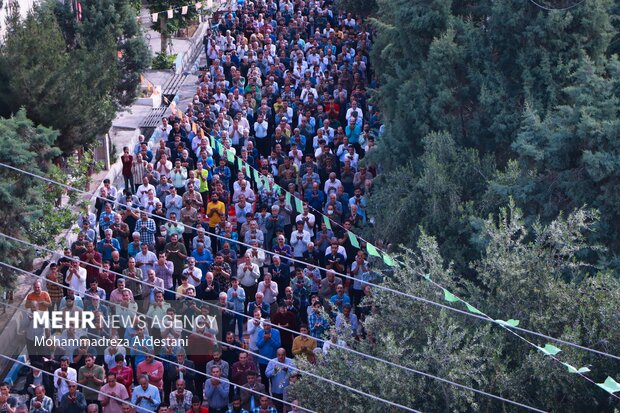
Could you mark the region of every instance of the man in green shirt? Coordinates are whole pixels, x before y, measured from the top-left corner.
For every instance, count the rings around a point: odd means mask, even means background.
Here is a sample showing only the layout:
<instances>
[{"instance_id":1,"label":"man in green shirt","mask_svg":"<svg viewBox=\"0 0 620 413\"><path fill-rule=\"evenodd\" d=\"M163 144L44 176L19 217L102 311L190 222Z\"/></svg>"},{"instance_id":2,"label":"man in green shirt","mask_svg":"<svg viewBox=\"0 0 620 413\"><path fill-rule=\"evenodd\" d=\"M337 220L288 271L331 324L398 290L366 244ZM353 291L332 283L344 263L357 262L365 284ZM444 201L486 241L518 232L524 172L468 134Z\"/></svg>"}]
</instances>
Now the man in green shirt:
<instances>
[{"instance_id":1,"label":"man in green shirt","mask_svg":"<svg viewBox=\"0 0 620 413\"><path fill-rule=\"evenodd\" d=\"M87 354L85 357L85 365L80 368L78 372L78 383L87 387L83 387L83 393L88 404L92 403L99 404L98 397L98 393L104 383L104 377L105 373L103 367L95 364L95 359L93 355Z\"/></svg>"}]
</instances>

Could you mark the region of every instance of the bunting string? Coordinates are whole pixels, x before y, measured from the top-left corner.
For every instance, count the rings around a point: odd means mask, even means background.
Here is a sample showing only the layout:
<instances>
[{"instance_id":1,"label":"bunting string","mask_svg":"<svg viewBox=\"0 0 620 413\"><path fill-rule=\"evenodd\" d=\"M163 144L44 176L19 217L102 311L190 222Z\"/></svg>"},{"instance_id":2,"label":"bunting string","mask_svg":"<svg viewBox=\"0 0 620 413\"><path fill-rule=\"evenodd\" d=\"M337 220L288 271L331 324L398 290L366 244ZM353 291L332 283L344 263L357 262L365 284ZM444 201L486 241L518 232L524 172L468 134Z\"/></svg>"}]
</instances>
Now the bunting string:
<instances>
[{"instance_id":1,"label":"bunting string","mask_svg":"<svg viewBox=\"0 0 620 413\"><path fill-rule=\"evenodd\" d=\"M506 320L494 319L466 301L460 298L438 283L432 280L428 274L420 274L423 278L442 291L444 296L444 300L450 303L463 303L470 313L478 315L503 328L554 361L564 366L570 374L575 374L606 391L613 397L618 400L620 399L615 393L620 392L620 384L608 376L604 383L598 383L584 374L592 371L587 367L577 368L566 362L561 361L556 355L562 351L560 348L548 343L542 347L525 338L513 330L520 325L520 320L510 319ZM379 249L373 244L343 227L342 225L316 209L311 208L323 217L323 221L329 230L332 222L344 230L354 248L361 249L360 240L365 243L366 250L369 255L382 258L383 262L390 267L405 267L405 263L396 259L386 252ZM223 145L218 138L211 136L212 147L221 157L225 156L228 162L234 165L236 157L238 170L243 172L247 176L251 175L248 171L252 171L254 180L257 186L268 184L269 176L260 175L259 171ZM303 212L303 201L298 197L273 182L274 191L280 190L284 192L287 205L292 206L291 198L294 198L296 213Z\"/></svg>"}]
</instances>

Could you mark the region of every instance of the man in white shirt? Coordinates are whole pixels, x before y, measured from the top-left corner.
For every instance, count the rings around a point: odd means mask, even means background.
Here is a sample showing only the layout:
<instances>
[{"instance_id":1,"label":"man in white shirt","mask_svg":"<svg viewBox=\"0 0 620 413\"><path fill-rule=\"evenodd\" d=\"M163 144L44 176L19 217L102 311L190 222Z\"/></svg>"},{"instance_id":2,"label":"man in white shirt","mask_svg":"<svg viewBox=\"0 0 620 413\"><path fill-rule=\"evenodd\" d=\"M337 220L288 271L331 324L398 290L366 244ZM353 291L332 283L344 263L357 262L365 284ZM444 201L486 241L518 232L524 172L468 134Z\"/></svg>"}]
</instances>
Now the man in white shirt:
<instances>
[{"instance_id":1,"label":"man in white shirt","mask_svg":"<svg viewBox=\"0 0 620 413\"><path fill-rule=\"evenodd\" d=\"M356 100L352 100L351 105L351 107L347 110L346 115L346 119L348 123L349 121L352 116L352 112L357 112L357 116L358 120L363 122L363 114L362 109L358 107Z\"/></svg>"},{"instance_id":2,"label":"man in white shirt","mask_svg":"<svg viewBox=\"0 0 620 413\"><path fill-rule=\"evenodd\" d=\"M315 88L312 87L310 81L307 81L303 90L302 90L300 98L304 104L307 104L309 99L309 95L313 95L313 96L316 102L318 99L318 94Z\"/></svg>"},{"instance_id":3,"label":"man in white shirt","mask_svg":"<svg viewBox=\"0 0 620 413\"><path fill-rule=\"evenodd\" d=\"M148 194L149 190L152 190L154 194L155 192L156 194L156 189L153 185L149 183L149 179L145 176L142 180L143 184L138 187L136 194L139 198L142 205L147 198L148 198Z\"/></svg>"},{"instance_id":4,"label":"man in white shirt","mask_svg":"<svg viewBox=\"0 0 620 413\"><path fill-rule=\"evenodd\" d=\"M337 193L338 187L342 186L342 184L340 180L336 178L336 174L335 172L331 172L329 176L329 178L325 183L324 188L324 192L327 197L331 192Z\"/></svg>"},{"instance_id":5,"label":"man in white shirt","mask_svg":"<svg viewBox=\"0 0 620 413\"><path fill-rule=\"evenodd\" d=\"M201 281L202 277L202 270L194 265L196 261L194 257L188 257L187 260L188 266L183 271L181 276L188 276L188 282L195 287L199 285Z\"/></svg>"},{"instance_id":6,"label":"man in white shirt","mask_svg":"<svg viewBox=\"0 0 620 413\"><path fill-rule=\"evenodd\" d=\"M257 292L261 292L263 294L265 302L270 305L270 311L273 316L277 308L276 302L279 291L278 284L272 281L272 277L270 273L265 273L263 281L258 283Z\"/></svg>"},{"instance_id":7,"label":"man in white shirt","mask_svg":"<svg viewBox=\"0 0 620 413\"><path fill-rule=\"evenodd\" d=\"M298 229L292 233L290 239L290 244L293 249L293 254L295 258L299 259L303 259L303 253L307 251L307 246L310 241L311 243L311 233L304 229L305 223L304 221L298 220L296 225Z\"/></svg>"},{"instance_id":8,"label":"man in white shirt","mask_svg":"<svg viewBox=\"0 0 620 413\"><path fill-rule=\"evenodd\" d=\"M60 367L54 371L54 385L57 391L57 400L59 404L64 395L69 392L68 383L77 381L77 371L69 366L69 359L66 357L62 357L60 363Z\"/></svg>"},{"instance_id":9,"label":"man in white shirt","mask_svg":"<svg viewBox=\"0 0 620 413\"><path fill-rule=\"evenodd\" d=\"M238 181L238 190L236 187L233 196L233 203L239 202L240 195L244 195L247 202L254 203L256 199L254 192L248 185L247 181L244 179Z\"/></svg>"},{"instance_id":10,"label":"man in white shirt","mask_svg":"<svg viewBox=\"0 0 620 413\"><path fill-rule=\"evenodd\" d=\"M242 262L238 266L237 273L237 277L246 294L247 297L254 297L257 291L257 283L260 276L260 270L257 264L253 263L250 254L246 253ZM244 312L247 311L248 300L244 301Z\"/></svg>"},{"instance_id":11,"label":"man in white shirt","mask_svg":"<svg viewBox=\"0 0 620 413\"><path fill-rule=\"evenodd\" d=\"M314 230L316 218L315 215L309 212L309 207L306 202L303 206L303 212L296 216L295 222L303 222L304 226L303 229L312 235Z\"/></svg>"},{"instance_id":12,"label":"man in white shirt","mask_svg":"<svg viewBox=\"0 0 620 413\"><path fill-rule=\"evenodd\" d=\"M136 254L135 258L136 262L136 266L141 269L143 275L153 268L153 264L157 261L157 256L153 252L149 250L147 244L142 244L140 253Z\"/></svg>"},{"instance_id":13,"label":"man in white shirt","mask_svg":"<svg viewBox=\"0 0 620 413\"><path fill-rule=\"evenodd\" d=\"M86 283L87 274L87 270L79 265L80 257L74 256L66 275L65 281L69 286L73 290L81 297L83 296L87 288Z\"/></svg>"}]
</instances>

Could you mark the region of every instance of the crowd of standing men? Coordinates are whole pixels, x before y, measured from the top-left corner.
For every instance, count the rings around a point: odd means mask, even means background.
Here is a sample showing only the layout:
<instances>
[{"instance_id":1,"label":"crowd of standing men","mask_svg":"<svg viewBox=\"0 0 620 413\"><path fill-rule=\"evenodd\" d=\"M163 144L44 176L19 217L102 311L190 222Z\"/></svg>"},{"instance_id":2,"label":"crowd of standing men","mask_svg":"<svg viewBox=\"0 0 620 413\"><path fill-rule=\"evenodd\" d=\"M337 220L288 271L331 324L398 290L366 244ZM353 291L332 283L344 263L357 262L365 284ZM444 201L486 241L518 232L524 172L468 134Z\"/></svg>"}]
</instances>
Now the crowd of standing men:
<instances>
[{"instance_id":1,"label":"crowd of standing men","mask_svg":"<svg viewBox=\"0 0 620 413\"><path fill-rule=\"evenodd\" d=\"M50 348L44 358L32 346L33 336L28 337L33 362L31 412L130 412L133 408L124 399L140 407L136 411L213 412L270 412L298 411L298 403L286 394L289 384L301 378L294 361L301 356L312 362L328 362L330 348L365 339L364 318L373 311L371 283L377 281L376 263L348 234L373 223L365 208L378 170L364 160L384 131L380 111L368 102L368 90L378 85L368 62L373 35L365 23L347 13L335 11L333 1L287 0L240 1L232 9L220 12L204 40L207 62L190 105L172 110L150 137L122 150L123 189L104 181L93 212L84 209L78 218L80 233L63 258L50 266L45 283L36 282L27 300L29 310L95 311L99 320L112 314L139 312L152 317L179 314L191 317L219 317L220 325L187 331L172 328L146 329L131 324L110 331L100 322L95 329L62 331L63 338L98 336L130 338L137 346L94 348L85 341L72 348ZM188 339L188 345L155 349L139 345L148 337ZM17 409L6 402L0 412ZM53 378L46 379L43 371L53 372Z\"/></svg>"}]
</instances>

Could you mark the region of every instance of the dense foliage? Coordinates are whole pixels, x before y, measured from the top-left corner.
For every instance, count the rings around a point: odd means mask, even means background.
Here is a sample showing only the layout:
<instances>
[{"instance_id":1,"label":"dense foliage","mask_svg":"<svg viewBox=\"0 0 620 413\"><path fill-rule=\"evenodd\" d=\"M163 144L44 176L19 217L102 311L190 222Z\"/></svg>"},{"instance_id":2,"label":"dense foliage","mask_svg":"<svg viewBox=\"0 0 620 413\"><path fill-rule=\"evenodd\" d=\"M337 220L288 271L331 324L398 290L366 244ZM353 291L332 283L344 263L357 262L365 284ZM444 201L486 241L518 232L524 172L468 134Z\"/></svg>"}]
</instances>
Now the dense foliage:
<instances>
[{"instance_id":1,"label":"dense foliage","mask_svg":"<svg viewBox=\"0 0 620 413\"><path fill-rule=\"evenodd\" d=\"M606 247L607 253L590 254L589 263L617 266L616 254L620 246L619 205L620 148L618 138L618 93L620 89L620 67L616 58L606 54L616 31L611 23L610 1L597 0L566 11L548 12L528 2L379 1L380 9L376 20L377 36L372 55L374 67L380 67L381 87L374 97L383 110L387 121L386 133L375 156L386 172L370 198L370 208L376 216L375 236L414 247L419 231L405 232L391 224L393 215L380 213L386 199L394 199L393 194L402 194L400 206L395 211L414 228L420 226L437 237L442 252L448 260L454 260L461 271L468 271L469 263L482 252L476 242L481 218L495 212L512 197L524 211L526 222L531 223L539 218L545 223L584 205L599 210L601 219L589 239ZM406 182L396 177L404 175L410 177Z\"/></svg>"},{"instance_id":2,"label":"dense foliage","mask_svg":"<svg viewBox=\"0 0 620 413\"><path fill-rule=\"evenodd\" d=\"M55 191L51 191L43 181L0 167L0 232L27 240L31 239L29 235L36 226L46 229L42 224L54 209L54 198L58 195ZM40 126L36 128L26 116L25 110L20 110L13 117L6 119L0 118L0 144L3 149L0 155L0 161L37 174L48 174L55 168L51 163L52 159L60 154L60 150L53 146L59 132ZM34 255L34 251L1 237L0 242L0 253L3 261L15 266L28 266ZM0 276L5 287L12 279L4 266L0 271ZM48 233L48 240L52 240L58 231Z\"/></svg>"},{"instance_id":3,"label":"dense foliage","mask_svg":"<svg viewBox=\"0 0 620 413\"><path fill-rule=\"evenodd\" d=\"M472 264L479 276L476 284L464 280L444 260L434 239L422 233L415 251L404 254L405 267L386 279L384 286L464 309L465 305L445 303L443 291L424 279L424 274L494 318L521 320L519 326L613 354L620 354L620 338L614 326L618 321L617 309L620 304L620 281L605 271L583 281L587 263L574 259L575 253L589 248L585 235L594 226L596 215L580 210L547 226L535 225L529 230L520 210L511 204L496 216L483 221L480 236L486 246L480 258ZM428 373L548 411L577 412L614 412L609 394L575 374L569 374L566 368L498 326L377 289L373 300L377 312L365 322L367 333L372 340L348 343L359 350L404 366ZM332 350L327 359L321 357L316 367L299 360L303 368L374 395L426 412L522 412L523 408L485 397L341 350ZM307 377L298 382L292 390L304 407L330 412L382 412L391 410L383 404ZM559 359L576 367L591 366L589 377L598 382L617 373L620 362L549 341L561 348ZM545 339L520 333L540 347L548 344Z\"/></svg>"},{"instance_id":4,"label":"dense foliage","mask_svg":"<svg viewBox=\"0 0 620 413\"><path fill-rule=\"evenodd\" d=\"M0 115L7 117L24 107L28 115L34 122L59 130L60 134L56 143L63 151L67 152L95 141L98 134L107 132L118 108L132 102L136 96L140 74L150 63L149 51L143 39L133 10L127 1L102 0L85 4L80 22L64 3L44 4L33 9L23 21L15 14L8 21L8 34L0 49Z\"/></svg>"},{"instance_id":5,"label":"dense foliage","mask_svg":"<svg viewBox=\"0 0 620 413\"><path fill-rule=\"evenodd\" d=\"M443 292L422 278L426 274L492 317L520 320L520 326L613 354L620 354L618 333L620 224L620 159L619 120L620 66L614 53L618 48L618 7L607 0L591 0L565 11L547 11L527 1L378 0L374 23L376 32L371 61L381 85L372 98L381 108L388 128L367 162L380 164L382 172L373 186L368 208L377 223L363 235L410 248L402 250L406 265L385 279L385 286L465 309L462 304L445 303ZM370 340L351 343L361 351L548 411L577 412L613 412L618 406L605 391L573 374L502 328L375 289L376 314L365 322ZM309 367L313 372L424 412L469 412L524 411L516 407L344 352ZM332 412L392 411L386 406L332 386L320 384L308 377L295 384L294 392L304 407ZM598 383L618 375L618 362L553 342L563 351L557 357L575 366L590 366L587 376ZM538 346L548 342L538 336L524 336ZM544 2L550 7L570 7L570 2Z\"/></svg>"}]
</instances>

